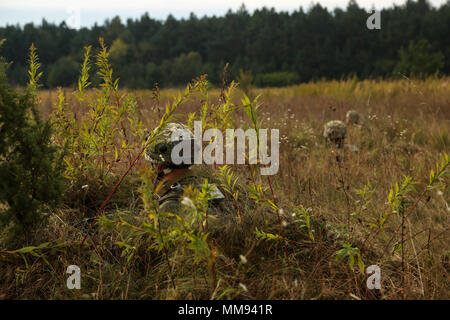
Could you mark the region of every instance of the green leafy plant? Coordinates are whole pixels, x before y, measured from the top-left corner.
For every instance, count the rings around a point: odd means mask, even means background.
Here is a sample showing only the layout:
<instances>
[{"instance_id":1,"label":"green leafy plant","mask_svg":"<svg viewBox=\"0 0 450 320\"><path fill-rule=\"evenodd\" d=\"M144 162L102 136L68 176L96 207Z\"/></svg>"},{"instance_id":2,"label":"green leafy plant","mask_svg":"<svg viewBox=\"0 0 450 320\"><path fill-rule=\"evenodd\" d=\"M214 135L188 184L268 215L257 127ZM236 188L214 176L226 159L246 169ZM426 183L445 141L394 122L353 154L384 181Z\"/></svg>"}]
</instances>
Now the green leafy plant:
<instances>
[{"instance_id":1,"label":"green leafy plant","mask_svg":"<svg viewBox=\"0 0 450 320\"><path fill-rule=\"evenodd\" d=\"M30 231L32 227L45 221L48 214L47 207L56 205L64 187L62 174L64 167L63 162L58 157L58 148L52 145L52 135L53 131L50 122L41 119L37 109L36 89L39 85L38 81L42 73L39 70L38 56L33 44L30 48L30 78L29 85L25 93L20 93L10 88L6 76L6 65L5 61L0 61L0 198L0 203L6 204L0 216L0 221L3 228L12 224L15 231Z\"/></svg>"},{"instance_id":2,"label":"green leafy plant","mask_svg":"<svg viewBox=\"0 0 450 320\"><path fill-rule=\"evenodd\" d=\"M364 266L364 262L362 259L361 254L359 249L351 246L350 244L344 243L342 245L342 249L341 249L336 252L335 261L341 261L345 259L346 257L348 260L348 264L351 270L354 270L355 259L356 257L358 267L360 272L364 275L365 270Z\"/></svg>"},{"instance_id":3,"label":"green leafy plant","mask_svg":"<svg viewBox=\"0 0 450 320\"><path fill-rule=\"evenodd\" d=\"M306 229L307 232L309 237L312 242L315 242L314 231L311 224L311 218L310 213L312 209L308 208L300 207L301 208L296 208L297 217L298 217L295 221L301 230L302 229Z\"/></svg>"},{"instance_id":4,"label":"green leafy plant","mask_svg":"<svg viewBox=\"0 0 450 320\"><path fill-rule=\"evenodd\" d=\"M96 91L96 95L86 95L85 91L92 84L89 80L89 72L91 68L91 47L85 47L84 58L78 83L78 89L75 96L79 103L88 105L89 111L80 119L76 119L73 111L67 107L66 97L60 89L58 96L58 102L51 117L53 123L57 130L57 141L67 147L68 151L63 160L67 164L66 177L73 181L99 181L101 186L106 183L112 175L113 169L125 161L131 164L134 150L140 149L144 140L144 127L136 112L136 102L132 94L124 95L118 92L118 79L113 78L113 71L109 63L109 51L100 37L100 50L97 54L95 64L98 69L97 73L102 81L100 85L101 89ZM78 186L77 182L73 185Z\"/></svg>"}]
</instances>

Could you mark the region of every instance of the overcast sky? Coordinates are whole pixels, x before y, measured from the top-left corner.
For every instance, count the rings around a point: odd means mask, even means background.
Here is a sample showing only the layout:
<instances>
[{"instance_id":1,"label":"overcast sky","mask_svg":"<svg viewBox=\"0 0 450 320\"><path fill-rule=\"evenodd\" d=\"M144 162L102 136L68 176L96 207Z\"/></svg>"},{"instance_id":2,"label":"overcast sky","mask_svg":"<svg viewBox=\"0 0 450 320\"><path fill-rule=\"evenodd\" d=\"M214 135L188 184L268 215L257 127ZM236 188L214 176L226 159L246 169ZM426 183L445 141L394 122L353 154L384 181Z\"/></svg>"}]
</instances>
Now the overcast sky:
<instances>
[{"instance_id":1,"label":"overcast sky","mask_svg":"<svg viewBox=\"0 0 450 320\"><path fill-rule=\"evenodd\" d=\"M313 3L318 3L332 10L336 7L346 8L349 0L216 0L123 0L119 1L105 0L80 0L76 1L58 0L0 0L0 26L18 23L22 25L29 22L40 23L44 17L49 22L60 22L65 21L72 26L90 26L97 22L101 24L106 19L119 15L124 22L127 18L138 18L145 12L149 13L150 17L163 20L169 13L178 18L187 17L193 12L200 17L204 15L224 15L228 9L237 10L243 2L251 13L256 8L273 7L278 11L292 11L302 7L307 10ZM367 9L374 7L378 9L390 7L394 4L399 5L405 4L405 0L356 0L360 6ZM432 5L439 6L448 0L428 0Z\"/></svg>"}]
</instances>

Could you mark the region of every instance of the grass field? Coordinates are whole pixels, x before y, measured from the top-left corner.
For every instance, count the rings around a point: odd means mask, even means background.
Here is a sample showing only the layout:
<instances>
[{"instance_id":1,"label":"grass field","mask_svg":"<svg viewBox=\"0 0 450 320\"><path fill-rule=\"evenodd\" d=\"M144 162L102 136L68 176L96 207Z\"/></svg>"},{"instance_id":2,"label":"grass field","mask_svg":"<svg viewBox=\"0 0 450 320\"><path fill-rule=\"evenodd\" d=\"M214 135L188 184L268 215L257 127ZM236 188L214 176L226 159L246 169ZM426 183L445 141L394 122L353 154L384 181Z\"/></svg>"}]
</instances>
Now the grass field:
<instances>
[{"instance_id":1,"label":"grass field","mask_svg":"<svg viewBox=\"0 0 450 320\"><path fill-rule=\"evenodd\" d=\"M449 225L450 207L448 163L440 160L450 151L450 78L425 80L371 81L323 81L284 88L252 89L250 97L259 95L261 128L280 129L280 168L278 174L270 177L262 176L249 165L236 165L229 167L237 181L233 189L236 199L228 198L233 222L216 232L205 229L201 231L155 230L149 227L155 218L149 202L148 182L145 178L150 169L143 158L131 169L104 210L105 217L91 232L73 222L97 215L102 204L139 151L139 135L129 135L134 128L128 124L122 131L128 133L128 147L117 162L107 162L70 176L62 203L55 209L48 210L48 224L11 243L2 245L0 276L0 299L325 299L448 299L450 290L449 278L450 266ZM164 113L164 108L180 90L168 89L158 91L112 92L107 104L116 105L129 101L125 94L134 94L133 114L149 130L156 127ZM73 113L75 122L80 124L91 108L88 103L101 94L89 88L83 101L78 99L72 90L39 92L41 113L47 118L59 105ZM363 126L349 126L347 142L358 146L358 153L329 148L322 135L324 122L336 119L345 120L346 111L355 109L365 117ZM225 128L220 106L221 89L211 89L207 96L197 92L175 110L176 121L187 123L189 113L201 114L201 105L206 101L216 120ZM66 286L68 264L81 267L81 290L69 290ZM375 264L381 268L381 290L368 290L366 268ZM237 128L251 123L243 109L231 113L229 125ZM217 185L226 184L221 168L204 166L198 170L207 171ZM241 103L242 92L237 88L227 101L238 107ZM430 179L430 170L448 172L438 179ZM111 147L106 156L118 159ZM34 245L29 251L17 249Z\"/></svg>"}]
</instances>

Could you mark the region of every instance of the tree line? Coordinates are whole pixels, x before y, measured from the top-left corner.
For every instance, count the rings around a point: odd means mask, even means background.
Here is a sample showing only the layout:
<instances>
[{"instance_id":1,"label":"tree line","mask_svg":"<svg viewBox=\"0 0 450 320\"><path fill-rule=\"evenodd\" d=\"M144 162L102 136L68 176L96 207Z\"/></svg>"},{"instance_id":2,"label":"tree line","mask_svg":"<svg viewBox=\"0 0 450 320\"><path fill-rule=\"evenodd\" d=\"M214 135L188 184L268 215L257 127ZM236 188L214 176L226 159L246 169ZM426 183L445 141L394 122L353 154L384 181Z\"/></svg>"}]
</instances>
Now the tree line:
<instances>
[{"instance_id":1,"label":"tree line","mask_svg":"<svg viewBox=\"0 0 450 320\"><path fill-rule=\"evenodd\" d=\"M193 12L187 19L175 19L171 14L163 21L151 18L147 12L139 18L123 21L118 17L106 20L103 24L77 30L69 28L65 23L55 24L42 20L42 24L10 25L0 28L0 39L6 39L0 54L13 63L8 67L8 77L13 85L22 85L26 83L28 49L32 43L37 47L43 71L42 81L45 87L68 86L77 83L84 46L92 45L94 53L99 47L98 40L101 36L110 48L110 58L121 85L131 88L151 88L156 82L161 86L178 86L206 72L212 84L220 85L222 68L228 61L230 77L239 78L258 86L280 86L320 79L340 79L349 77L368 78L387 78L405 75L424 76L431 74L449 75L450 71L450 36L450 0L436 9L425 0L406 1L404 5L385 8L380 12L381 29L370 30L365 26L370 13L351 0L345 9L336 8L332 12L317 3L306 10L302 8L292 12L278 12L274 9L262 8L250 13L243 4L237 11L229 11L223 16L206 16L199 18Z\"/></svg>"}]
</instances>

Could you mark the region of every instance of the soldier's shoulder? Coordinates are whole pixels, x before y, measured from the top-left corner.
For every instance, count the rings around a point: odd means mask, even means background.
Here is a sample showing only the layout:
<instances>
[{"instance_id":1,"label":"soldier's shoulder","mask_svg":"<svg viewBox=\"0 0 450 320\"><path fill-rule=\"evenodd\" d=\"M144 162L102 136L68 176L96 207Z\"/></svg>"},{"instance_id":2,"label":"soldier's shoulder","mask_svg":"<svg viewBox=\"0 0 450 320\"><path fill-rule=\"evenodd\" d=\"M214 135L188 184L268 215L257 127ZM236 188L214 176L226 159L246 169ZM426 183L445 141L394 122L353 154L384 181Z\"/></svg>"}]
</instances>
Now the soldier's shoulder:
<instances>
[{"instance_id":1,"label":"soldier's shoulder","mask_svg":"<svg viewBox=\"0 0 450 320\"><path fill-rule=\"evenodd\" d=\"M197 185L200 184L204 184L205 180L208 180L208 183L220 183L220 178L215 171L206 166L201 166L197 167L194 167L189 169L189 175L188 175L182 179L181 180L183 185L186 184L193 184Z\"/></svg>"}]
</instances>

